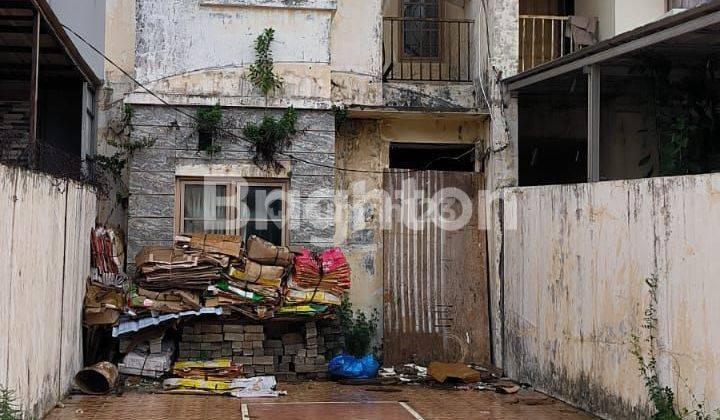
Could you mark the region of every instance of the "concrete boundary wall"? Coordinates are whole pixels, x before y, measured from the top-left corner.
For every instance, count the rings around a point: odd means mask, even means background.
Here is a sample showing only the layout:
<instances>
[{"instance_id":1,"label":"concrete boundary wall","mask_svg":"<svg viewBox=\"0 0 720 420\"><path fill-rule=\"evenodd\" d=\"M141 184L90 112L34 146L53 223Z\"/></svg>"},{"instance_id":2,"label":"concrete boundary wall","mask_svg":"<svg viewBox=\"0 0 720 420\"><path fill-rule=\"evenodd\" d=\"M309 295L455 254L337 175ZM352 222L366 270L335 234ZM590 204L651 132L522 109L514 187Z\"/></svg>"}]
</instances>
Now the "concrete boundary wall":
<instances>
[{"instance_id":1,"label":"concrete boundary wall","mask_svg":"<svg viewBox=\"0 0 720 420\"><path fill-rule=\"evenodd\" d=\"M59 180L49 176L0 165L0 385L14 390L27 418L40 418L69 390L75 373L82 367L82 305L85 289L85 281L90 271L90 229L94 226L96 214L96 195L93 190L71 181Z\"/></svg>"},{"instance_id":2,"label":"concrete boundary wall","mask_svg":"<svg viewBox=\"0 0 720 420\"><path fill-rule=\"evenodd\" d=\"M607 418L647 418L649 408L647 393L639 376L637 362L630 352L630 334L642 332L643 313L649 299L645 278L654 274L659 277L659 342L661 349L658 365L663 385L670 386L678 393L681 407L695 408L690 392L710 411L720 407L720 330L716 326L720 313L720 257L720 174L587 184L504 189L504 262L502 308L504 319L504 365L510 377L535 385L541 390Z\"/></svg>"}]
</instances>

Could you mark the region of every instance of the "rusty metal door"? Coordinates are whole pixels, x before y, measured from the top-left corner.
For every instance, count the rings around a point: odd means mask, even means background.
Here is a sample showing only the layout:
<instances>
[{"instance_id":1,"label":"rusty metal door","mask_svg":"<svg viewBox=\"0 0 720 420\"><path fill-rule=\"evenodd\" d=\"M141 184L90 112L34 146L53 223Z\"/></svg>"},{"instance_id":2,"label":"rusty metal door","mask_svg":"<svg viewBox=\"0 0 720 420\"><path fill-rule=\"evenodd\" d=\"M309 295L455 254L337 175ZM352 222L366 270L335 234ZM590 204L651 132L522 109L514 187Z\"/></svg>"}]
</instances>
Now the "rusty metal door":
<instances>
[{"instance_id":1,"label":"rusty metal door","mask_svg":"<svg viewBox=\"0 0 720 420\"><path fill-rule=\"evenodd\" d=\"M488 307L486 243L484 199L480 207L478 198L482 187L482 175L477 173L424 171L409 173L396 172L385 174L384 279L384 356L387 363L401 363L413 359L420 363L432 361L490 363L490 328L488 318Z\"/></svg>"}]
</instances>

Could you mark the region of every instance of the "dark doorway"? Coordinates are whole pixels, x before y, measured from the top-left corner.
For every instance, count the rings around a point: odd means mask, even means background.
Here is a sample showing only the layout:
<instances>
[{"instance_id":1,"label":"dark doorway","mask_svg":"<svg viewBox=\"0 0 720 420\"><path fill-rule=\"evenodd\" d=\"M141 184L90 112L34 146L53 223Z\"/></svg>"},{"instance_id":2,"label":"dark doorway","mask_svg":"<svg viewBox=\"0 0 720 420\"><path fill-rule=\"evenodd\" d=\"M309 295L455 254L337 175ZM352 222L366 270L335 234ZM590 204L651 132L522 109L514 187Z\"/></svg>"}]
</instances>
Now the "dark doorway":
<instances>
[{"instance_id":1,"label":"dark doorway","mask_svg":"<svg viewBox=\"0 0 720 420\"><path fill-rule=\"evenodd\" d=\"M390 148L390 168L395 169L405 169L426 170L460 172L473 172L475 169L475 156L473 144L436 144L414 143L391 143Z\"/></svg>"}]
</instances>

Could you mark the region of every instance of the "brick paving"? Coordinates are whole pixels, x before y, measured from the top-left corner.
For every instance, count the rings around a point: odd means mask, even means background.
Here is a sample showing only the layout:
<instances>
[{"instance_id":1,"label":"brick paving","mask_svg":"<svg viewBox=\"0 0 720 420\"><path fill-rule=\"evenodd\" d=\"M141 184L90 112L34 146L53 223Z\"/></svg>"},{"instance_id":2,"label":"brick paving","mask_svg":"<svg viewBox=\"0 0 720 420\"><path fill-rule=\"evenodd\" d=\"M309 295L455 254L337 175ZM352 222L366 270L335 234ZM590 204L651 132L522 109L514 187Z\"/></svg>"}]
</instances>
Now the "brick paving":
<instances>
[{"instance_id":1,"label":"brick paving","mask_svg":"<svg viewBox=\"0 0 720 420\"><path fill-rule=\"evenodd\" d=\"M253 400L239 400L228 397L210 396L126 393L119 396L72 396L66 399L63 407L54 409L46 419L81 420L131 418L189 420L200 419L242 419L242 408L245 403L251 420L259 420L268 418L297 420L306 418L316 420L341 418L345 420L356 419L374 419L399 420L412 419L399 404L371 404L377 402L404 402L425 419L536 419L540 420L589 419L593 417L568 405L535 392L525 390L513 395L503 395L488 391L474 391L442 390L416 386L382 387L341 385L331 382L305 382L289 384L281 383L279 389L287 390L289 395L275 399ZM341 403L350 402L356 404L296 404L305 402Z\"/></svg>"}]
</instances>

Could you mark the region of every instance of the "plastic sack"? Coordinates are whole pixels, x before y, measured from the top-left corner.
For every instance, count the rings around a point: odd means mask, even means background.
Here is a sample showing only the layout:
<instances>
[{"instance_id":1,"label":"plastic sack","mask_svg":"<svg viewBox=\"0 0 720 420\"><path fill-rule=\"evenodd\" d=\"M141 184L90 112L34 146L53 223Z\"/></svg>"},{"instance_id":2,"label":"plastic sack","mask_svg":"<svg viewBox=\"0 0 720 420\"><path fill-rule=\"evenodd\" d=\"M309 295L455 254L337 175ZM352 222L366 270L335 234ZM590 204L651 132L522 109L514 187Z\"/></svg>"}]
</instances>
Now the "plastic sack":
<instances>
[{"instance_id":1,"label":"plastic sack","mask_svg":"<svg viewBox=\"0 0 720 420\"><path fill-rule=\"evenodd\" d=\"M349 355L339 355L330 360L328 367L329 373L333 376L354 379L368 379L376 377L380 367L373 355L367 355L360 359L354 357Z\"/></svg>"}]
</instances>

